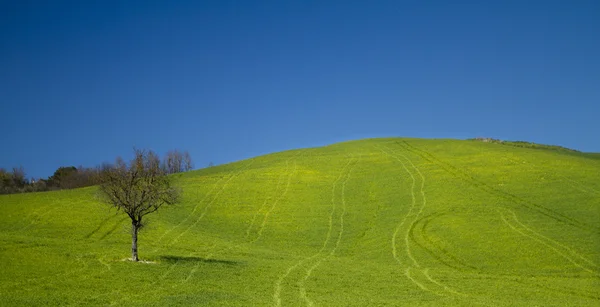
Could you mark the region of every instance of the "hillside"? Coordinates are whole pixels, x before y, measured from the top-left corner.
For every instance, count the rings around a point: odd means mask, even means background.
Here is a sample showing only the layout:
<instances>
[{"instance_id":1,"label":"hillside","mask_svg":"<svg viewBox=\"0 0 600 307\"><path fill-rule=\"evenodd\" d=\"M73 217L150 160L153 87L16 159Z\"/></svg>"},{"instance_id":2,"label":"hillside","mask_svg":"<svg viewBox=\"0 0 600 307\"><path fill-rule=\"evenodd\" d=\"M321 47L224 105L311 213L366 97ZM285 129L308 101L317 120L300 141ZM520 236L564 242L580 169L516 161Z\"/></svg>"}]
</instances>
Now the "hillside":
<instances>
[{"instance_id":1,"label":"hillside","mask_svg":"<svg viewBox=\"0 0 600 307\"><path fill-rule=\"evenodd\" d=\"M140 257L150 263L122 261L130 255L129 219L95 201L95 187L64 191L0 196L0 300L3 306L32 305L108 305L131 306L200 305L223 306L380 306L384 305L463 306L591 306L600 304L600 160L597 155L518 147L472 141L387 138L346 142L318 148L292 150L177 175L175 179L184 191L182 203L148 216L149 223L140 235Z\"/></svg>"}]
</instances>

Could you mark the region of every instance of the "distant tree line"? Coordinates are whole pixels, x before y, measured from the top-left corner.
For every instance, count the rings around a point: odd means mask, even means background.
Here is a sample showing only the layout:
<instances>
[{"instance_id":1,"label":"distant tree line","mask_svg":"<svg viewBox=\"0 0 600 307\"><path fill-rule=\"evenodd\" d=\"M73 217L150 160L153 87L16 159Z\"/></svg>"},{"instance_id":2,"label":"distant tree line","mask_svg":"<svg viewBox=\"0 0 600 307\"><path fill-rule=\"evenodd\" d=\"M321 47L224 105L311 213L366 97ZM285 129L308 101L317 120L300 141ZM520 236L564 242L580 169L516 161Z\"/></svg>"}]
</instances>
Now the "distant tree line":
<instances>
[{"instance_id":1,"label":"distant tree line","mask_svg":"<svg viewBox=\"0 0 600 307\"><path fill-rule=\"evenodd\" d=\"M467 140L484 142L489 143L493 143L507 145L517 147L539 149L543 149L567 152L576 153L580 153L580 151L562 146L554 145L538 144L538 143L523 141L510 141L491 138L483 137L476 137L478 138L468 139Z\"/></svg>"},{"instance_id":2,"label":"distant tree line","mask_svg":"<svg viewBox=\"0 0 600 307\"><path fill-rule=\"evenodd\" d=\"M14 167L10 170L0 168L0 194L6 194L34 192L79 188L101 184L101 174L102 170L111 167L111 164L105 163L100 166L94 167L86 167L62 166L57 169L52 176L45 179L39 178L27 178L25 170L22 166ZM171 174L188 171L193 169L193 163L190 154L186 151L182 152L177 150L172 150L167 153L160 163L160 167L163 172L167 174Z\"/></svg>"}]
</instances>

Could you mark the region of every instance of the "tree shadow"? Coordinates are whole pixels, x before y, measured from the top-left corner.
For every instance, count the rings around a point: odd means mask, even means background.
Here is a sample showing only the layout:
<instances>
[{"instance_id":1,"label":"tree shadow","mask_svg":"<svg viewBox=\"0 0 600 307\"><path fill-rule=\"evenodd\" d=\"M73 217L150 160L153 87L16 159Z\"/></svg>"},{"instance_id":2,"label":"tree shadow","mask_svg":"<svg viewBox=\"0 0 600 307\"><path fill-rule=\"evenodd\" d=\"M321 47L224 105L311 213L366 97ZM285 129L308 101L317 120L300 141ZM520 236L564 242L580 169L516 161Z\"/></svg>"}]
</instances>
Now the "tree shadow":
<instances>
[{"instance_id":1,"label":"tree shadow","mask_svg":"<svg viewBox=\"0 0 600 307\"><path fill-rule=\"evenodd\" d=\"M158 257L161 261L170 262L187 262L191 263L196 262L220 264L229 265L233 266L234 265L238 265L242 263L236 261L207 258L198 257L190 256L184 256L166 255L162 255Z\"/></svg>"}]
</instances>

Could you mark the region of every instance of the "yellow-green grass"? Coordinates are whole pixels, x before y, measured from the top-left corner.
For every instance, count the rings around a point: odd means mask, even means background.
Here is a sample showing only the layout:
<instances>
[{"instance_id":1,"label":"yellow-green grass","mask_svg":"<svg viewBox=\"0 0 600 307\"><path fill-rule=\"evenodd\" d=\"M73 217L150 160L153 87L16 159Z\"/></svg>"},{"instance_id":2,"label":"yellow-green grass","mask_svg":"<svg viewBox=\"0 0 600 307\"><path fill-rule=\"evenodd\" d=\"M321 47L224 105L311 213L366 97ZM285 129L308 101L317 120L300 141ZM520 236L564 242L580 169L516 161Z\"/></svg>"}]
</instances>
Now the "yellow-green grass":
<instances>
[{"instance_id":1,"label":"yellow-green grass","mask_svg":"<svg viewBox=\"0 0 600 307\"><path fill-rule=\"evenodd\" d=\"M453 306L589 306L600 305L600 160L595 155L516 147L472 141L387 138L346 142L324 147L287 151L178 175L174 179L183 189L182 203L147 216L147 225L139 237L141 264L123 260L130 256L129 219L95 200L95 187L75 190L0 196L0 305L109 305L128 306L203 305L226 306Z\"/></svg>"}]
</instances>

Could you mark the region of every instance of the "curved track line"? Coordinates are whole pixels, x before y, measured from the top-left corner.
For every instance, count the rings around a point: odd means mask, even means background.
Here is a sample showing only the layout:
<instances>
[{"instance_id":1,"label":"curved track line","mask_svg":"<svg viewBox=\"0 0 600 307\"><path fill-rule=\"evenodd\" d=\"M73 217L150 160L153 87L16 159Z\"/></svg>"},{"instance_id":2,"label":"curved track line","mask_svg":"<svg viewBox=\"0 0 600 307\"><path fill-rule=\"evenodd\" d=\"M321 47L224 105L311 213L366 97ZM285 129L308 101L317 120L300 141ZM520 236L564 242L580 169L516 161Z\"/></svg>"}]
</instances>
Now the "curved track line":
<instances>
[{"instance_id":1,"label":"curved track line","mask_svg":"<svg viewBox=\"0 0 600 307\"><path fill-rule=\"evenodd\" d=\"M526 200L520 197L505 191L496 188L483 181L477 179L465 171L460 169L449 163L442 161L428 152L415 147L409 144L405 141L395 143L398 145L427 161L437 164L445 171L456 177L469 183L473 186L516 205L529 209L569 226L599 234L600 234L600 229L565 215L561 213L546 207Z\"/></svg>"},{"instance_id":2,"label":"curved track line","mask_svg":"<svg viewBox=\"0 0 600 307\"><path fill-rule=\"evenodd\" d=\"M281 199L282 199L287 195L291 183L291 179L297 171L297 164L298 163L294 162L294 168L292 172L288 175L287 182L284 192L280 195L280 197L275 200L269 209L265 214L262 222L257 233L258 233L257 237L249 243L253 243L259 240L266 225L268 218L271 213L275 208Z\"/></svg>"},{"instance_id":3,"label":"curved track line","mask_svg":"<svg viewBox=\"0 0 600 307\"><path fill-rule=\"evenodd\" d=\"M412 205L409 211L397 228L392 237L392 253L397 262L402 266L405 265L399 258L396 246L396 238L401 229L412 212L417 207L415 194L416 186L416 179L413 173L408 169L407 164L397 157L400 156L409 163L413 170L419 175L421 183L419 189L420 198L422 203L418 211L414 216L405 234L404 238L407 256L412 261L413 265L406 265L405 276L423 290L430 292L437 295L443 295L415 279L411 274L411 269L416 269L430 282L430 286L441 288L442 291L456 296L458 292L439 282L430 278L427 272L428 268L422 269L421 266L413 255L410 249L410 235L411 231L415 226L427 203L426 197L424 189L426 179L417 166L405 155L386 147L392 154L380 148L382 152L397 160L410 176L412 181L411 190ZM460 293L460 295L467 295Z\"/></svg>"},{"instance_id":4,"label":"curved track line","mask_svg":"<svg viewBox=\"0 0 600 307\"><path fill-rule=\"evenodd\" d=\"M392 251L394 258L400 263L398 264L404 265L398 256L396 240L398 233L405 223L409 216L411 216L413 211L417 206L417 202L415 193L416 185L416 179L412 172L408 169L405 163L396 156L386 151L383 150L381 151L395 159L399 162L411 178L412 183L410 188L412 202L411 207L409 211L402 221L397 227L392 237ZM406 233L404 237L406 252L408 257L416 267L420 267L420 266L412 254L410 250L409 231L412 226L422 212L424 205L422 205L411 223L409 229ZM421 192L423 196L424 194L423 189L424 183L422 180L421 185ZM406 156L399 154L405 159L407 159ZM423 197L422 199L424 202L425 200ZM385 148L389 150L389 148ZM393 152L397 154L399 153ZM413 166L414 169L414 163Z\"/></svg>"},{"instance_id":5,"label":"curved track line","mask_svg":"<svg viewBox=\"0 0 600 307\"><path fill-rule=\"evenodd\" d=\"M331 237L332 230L333 226L333 217L336 209L335 198L335 186L343 176L344 171L350 164L351 160L349 160L344 166L341 171L339 176L337 177L332 186L332 210L330 211L328 231L323 245L319 251L311 256L304 258L300 260L296 263L288 268L284 274L276 281L275 285L275 289L273 297L275 307L276 306L281 306L281 301L280 294L282 290L282 283L293 270L307 262L317 257L323 253Z\"/></svg>"},{"instance_id":6,"label":"curved track line","mask_svg":"<svg viewBox=\"0 0 600 307\"><path fill-rule=\"evenodd\" d=\"M164 233L159 238L156 242L156 244L160 243L164 237L172 231L180 226L189 220L194 214L198 210L199 206L205 202L209 197L218 197L219 192L223 191L229 181L236 177L247 168L255 161L250 159L250 163L239 168L237 172L233 174L228 177L226 176L222 177L214 183L211 189L194 207L192 211L186 218L176 225L172 227ZM218 192L216 196L210 194L218 187L220 182L226 178L228 178L220 187ZM203 209L207 208L205 206Z\"/></svg>"},{"instance_id":7,"label":"curved track line","mask_svg":"<svg viewBox=\"0 0 600 307\"><path fill-rule=\"evenodd\" d=\"M297 170L297 163L295 160L293 170L288 171L289 161L300 154L299 153L286 160L286 172L280 175L274 194L277 195L283 182L286 182L285 178L287 177L287 182L284 191L279 196L273 197L275 200L264 214L263 219L256 233L257 235L254 239L248 240L252 229L260 212L263 211L268 203L269 197L266 197L265 200L261 206L255 213L252 221L246 230L246 234L242 242L217 251L212 252L208 254L207 258L211 258L214 254L219 253L240 247L241 245L254 243L259 240L261 236L267 221L270 214L281 200L285 197L289 190L292 178Z\"/></svg>"},{"instance_id":8,"label":"curved track line","mask_svg":"<svg viewBox=\"0 0 600 307\"><path fill-rule=\"evenodd\" d=\"M341 194L342 206L342 212L340 215L339 222L340 228L336 242L333 249L331 250L329 254L319 260L308 269L303 279L301 279L298 283L300 290L300 296L305 302L309 306L313 306L314 304L307 295L304 283L305 283L312 273L321 263L329 258L334 255L336 251L339 246L344 230L344 216L346 213L345 188L353 169L354 169L360 160L360 155L359 158L355 160L354 164L350 167L342 184Z\"/></svg>"},{"instance_id":9,"label":"curved track line","mask_svg":"<svg viewBox=\"0 0 600 307\"><path fill-rule=\"evenodd\" d=\"M410 229L412 229L422 213L426 205L426 199L424 191L425 178L417 167L413 163L413 162L404 155L400 153L397 153L409 162L413 168L418 173L421 178L420 192L421 196L422 204L419 210L411 224L408 231L405 235L406 246L407 248L407 252L415 265L418 269L420 266L419 264L412 255L410 251L409 244L409 237Z\"/></svg>"},{"instance_id":10,"label":"curved track line","mask_svg":"<svg viewBox=\"0 0 600 307\"><path fill-rule=\"evenodd\" d=\"M302 153L303 152L298 152L293 156L286 160L286 174L280 175L277 186L274 192L276 195L284 178L287 176L287 182L286 187L282 194L279 195L266 213L255 238L249 241L248 240L251 228L253 227L259 212L263 210L268 201L268 196L261 206L255 213L252 221L246 230L246 234L243 240L244 241L217 251L212 251L205 257L208 259L212 258L216 254L231 250L239 247L244 244L251 244L259 240L262 235L262 232L266 224L268 217L272 210L274 210L278 202L285 197L288 192L291 183L291 179L297 171L297 162L294 160L294 167L292 171L287 171L288 169L289 161ZM182 282L185 283L191 279L199 267L197 263L194 267Z\"/></svg>"},{"instance_id":11,"label":"curved track line","mask_svg":"<svg viewBox=\"0 0 600 307\"><path fill-rule=\"evenodd\" d=\"M430 240L425 232L425 228L433 217L440 216L439 212L438 214L433 214L415 221L414 227L409 229L410 237L415 244L429 254L434 259L448 267L464 273L466 269L478 270L474 267L466 264L448 252L442 247ZM420 235L422 243L417 240L417 234ZM417 228L423 220L420 231Z\"/></svg>"},{"instance_id":12,"label":"curved track line","mask_svg":"<svg viewBox=\"0 0 600 307\"><path fill-rule=\"evenodd\" d=\"M268 202L271 198L267 195L263 203L260 207L253 215L252 221L246 230L246 234L244 238L245 239L246 239L250 236L250 232L252 229L260 212L264 209ZM275 196L276 195L282 183L285 176L285 174L281 174L278 179L277 183L276 188L274 191ZM288 160L286 160L286 171L287 173L288 165ZM274 198L276 197L271 197Z\"/></svg>"},{"instance_id":13,"label":"curved track line","mask_svg":"<svg viewBox=\"0 0 600 307\"><path fill-rule=\"evenodd\" d=\"M532 230L520 222L517 218L515 213L507 209L512 214L515 222L521 227L531 234L529 234L519 229L512 224L507 220L502 212L500 212L501 219L513 230L520 234L524 236L532 239L548 247L576 266L584 270L594 274L598 274L599 273L586 267L582 265L576 261L572 258L574 256L584 261L594 265L591 261L578 254L571 249L556 242ZM568 250L572 255L570 256L565 253L546 241L552 242L557 245Z\"/></svg>"},{"instance_id":14,"label":"curved track line","mask_svg":"<svg viewBox=\"0 0 600 307\"><path fill-rule=\"evenodd\" d=\"M226 187L233 178L237 178L242 172L254 162L254 160L250 160L252 161L245 167L233 176L232 176L224 183L222 187L216 194L212 200L212 201L207 204L203 209L203 211L193 224L189 226L174 239L169 245L175 244L179 239L198 224L207 213L212 204L216 201L220 194L224 191Z\"/></svg>"},{"instance_id":15,"label":"curved track line","mask_svg":"<svg viewBox=\"0 0 600 307\"><path fill-rule=\"evenodd\" d=\"M248 241L248 236L244 237L244 241L241 242L235 245L230 246L220 250L210 252L206 257L208 259L212 258L216 254L225 252L239 247L245 244L251 244L256 242L262 237L262 233L266 225L269 216L281 199L283 199L287 193L288 193L292 178L296 172L298 163L294 162L294 167L292 171L287 174L287 183L285 188L283 192L279 195L265 214L256 234L256 237ZM275 192L280 188L278 186ZM254 226L251 224L248 229L251 227ZM263 209L262 206L259 210ZM188 280L189 276L185 279ZM280 177L285 177L284 175ZM247 229L247 234L249 232Z\"/></svg>"},{"instance_id":16,"label":"curved track line","mask_svg":"<svg viewBox=\"0 0 600 307\"><path fill-rule=\"evenodd\" d=\"M408 212L397 226L392 236L392 254L395 260L402 266L404 266L404 264L398 255L396 239L400 230L404 225L406 221L416 206L416 197L414 193L414 190L416 186L416 181L414 177L403 162L399 160L386 151L380 148L382 152L391 157L396 158L400 162L402 166L411 178L412 182L410 191L411 193L411 200L412 198L411 206Z\"/></svg>"},{"instance_id":17,"label":"curved track line","mask_svg":"<svg viewBox=\"0 0 600 307\"><path fill-rule=\"evenodd\" d=\"M600 191L593 188L589 187L582 183L578 181L572 179L566 176L558 174L551 174L550 176L557 178L561 178L570 182L567 184L572 187L585 193L591 194L600 195ZM509 157L507 157L508 160L519 167L523 167L524 163L528 169L536 171L543 170L548 170L536 165L530 161L522 161ZM545 175L548 173L541 173Z\"/></svg>"},{"instance_id":18,"label":"curved track line","mask_svg":"<svg viewBox=\"0 0 600 307\"><path fill-rule=\"evenodd\" d=\"M207 212L208 208L213 204L218 197L225 189L228 184L233 178L237 177L255 161L250 159L250 162L235 173L227 179L225 183L221 186L220 190L215 194L213 198L203 209L203 213L199 216L197 220L178 236L166 245L169 246L175 244L180 237L182 236L200 221L204 216ZM178 260L168 268L166 272L161 275L155 282L150 284L153 285L162 280L173 271L174 268L178 265L180 261ZM147 293L151 291L151 289L135 295L128 297L122 297L111 303L111 305L123 300L128 300L132 298L138 297ZM185 220L181 222L177 225L171 228L171 230L182 224L186 221L191 217L191 213ZM204 197L202 201L197 204L195 208L197 208L208 196L210 193ZM216 182L212 190L216 187ZM193 255L193 252L188 255ZM195 272L194 268L191 270ZM186 281L190 278L188 278L184 281ZM144 287L145 290L147 287Z\"/></svg>"},{"instance_id":19,"label":"curved track line","mask_svg":"<svg viewBox=\"0 0 600 307\"><path fill-rule=\"evenodd\" d=\"M444 296L444 295L430 289L426 287L418 281L411 276L410 271L411 268L413 268L409 266L405 269L405 273L404 275L415 284L424 291L432 293L438 296Z\"/></svg>"},{"instance_id":20,"label":"curved track line","mask_svg":"<svg viewBox=\"0 0 600 307\"><path fill-rule=\"evenodd\" d=\"M425 268L427 269L422 270L422 272L426 278L435 284L439 286L445 290L446 291L455 294L455 295L468 296L467 294L462 293L458 292L439 282L435 280L428 274L429 268Z\"/></svg>"},{"instance_id":21,"label":"curved track line","mask_svg":"<svg viewBox=\"0 0 600 307\"><path fill-rule=\"evenodd\" d=\"M31 227L32 226L37 224L42 221L43 218L51 213L53 213L59 209L59 206L52 206L52 207L41 214L39 214L39 211L41 211L47 207L45 206L43 207L38 209L32 213L28 215L27 219L31 222L30 223L20 229L19 228L19 232L24 231ZM72 203L73 207L76 207L81 204L85 202L83 201L78 201L80 202Z\"/></svg>"},{"instance_id":22,"label":"curved track line","mask_svg":"<svg viewBox=\"0 0 600 307\"><path fill-rule=\"evenodd\" d=\"M412 213L416 206L416 197L415 193L416 185L416 179L411 171L407 167L405 163L397 157L380 148L381 151L398 161L409 175L412 182L410 192L411 190L411 195L412 203L408 213L397 227L392 237L392 253L397 262L402 266L405 265L399 258L396 245L396 240L398 233L405 223L408 218ZM430 289L412 277L410 273L411 265L406 264L405 275L407 278L423 290L440 296L440 294ZM410 243L408 234L410 230L410 226L405 235L405 250L408 257L416 267L420 266L410 251ZM411 226L417 220L423 208L421 205L419 212L411 223ZM406 159L406 155L402 157Z\"/></svg>"},{"instance_id":23,"label":"curved track line","mask_svg":"<svg viewBox=\"0 0 600 307\"><path fill-rule=\"evenodd\" d=\"M572 183L570 185L574 187L579 187L579 189L589 194L598 195L600 195L600 191L597 190L593 188L589 187L585 185L580 182L576 181L565 176L559 175L556 176L561 177Z\"/></svg>"}]
</instances>

